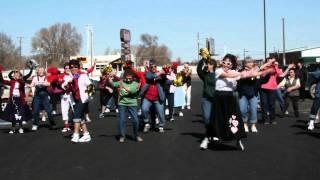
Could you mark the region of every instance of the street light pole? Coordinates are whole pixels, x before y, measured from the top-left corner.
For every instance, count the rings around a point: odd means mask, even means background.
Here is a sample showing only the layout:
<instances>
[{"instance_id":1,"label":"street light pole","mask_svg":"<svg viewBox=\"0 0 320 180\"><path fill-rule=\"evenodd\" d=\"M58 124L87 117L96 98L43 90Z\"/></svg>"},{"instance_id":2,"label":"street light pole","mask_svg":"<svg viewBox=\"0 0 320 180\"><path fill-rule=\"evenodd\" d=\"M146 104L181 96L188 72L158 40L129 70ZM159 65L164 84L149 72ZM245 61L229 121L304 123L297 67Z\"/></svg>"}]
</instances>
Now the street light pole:
<instances>
[{"instance_id":1,"label":"street light pole","mask_svg":"<svg viewBox=\"0 0 320 180\"><path fill-rule=\"evenodd\" d=\"M267 55L267 42L266 37L267 39L266 34L266 5L265 0L263 0L263 4L264 18L264 58L266 61Z\"/></svg>"},{"instance_id":2,"label":"street light pole","mask_svg":"<svg viewBox=\"0 0 320 180\"><path fill-rule=\"evenodd\" d=\"M286 65L286 59L285 44L285 20L286 19L282 18L282 27L283 41L283 65Z\"/></svg>"}]
</instances>

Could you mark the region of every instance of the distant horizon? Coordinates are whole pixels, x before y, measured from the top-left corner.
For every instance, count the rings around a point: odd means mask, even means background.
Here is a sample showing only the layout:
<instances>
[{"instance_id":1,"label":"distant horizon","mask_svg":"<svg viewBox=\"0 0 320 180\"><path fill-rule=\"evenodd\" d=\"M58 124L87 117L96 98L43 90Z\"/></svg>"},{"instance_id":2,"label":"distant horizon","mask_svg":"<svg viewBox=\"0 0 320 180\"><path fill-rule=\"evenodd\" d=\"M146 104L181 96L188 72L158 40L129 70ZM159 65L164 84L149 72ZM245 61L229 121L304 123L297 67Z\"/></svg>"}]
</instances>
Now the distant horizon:
<instances>
[{"instance_id":1,"label":"distant horizon","mask_svg":"<svg viewBox=\"0 0 320 180\"><path fill-rule=\"evenodd\" d=\"M86 55L86 24L92 24L94 35L94 55L103 55L106 49L120 49L120 43L119 32L122 27L130 30L132 34L132 45L140 44L140 35L146 33L157 36L159 45L165 44L171 51L173 61L179 57L184 61L192 61L197 59L197 33L200 33L200 48L205 46L205 38L215 38L216 51L221 57L225 53L231 53L243 58L243 50L247 50L246 55L256 58L264 58L263 25L263 0L246 0L242 1L230 0L226 2L214 0L210 1L201 0L197 1L187 0L182 1L156 0L151 2L146 0L136 1L125 0L121 1L111 0L107 1L99 0L85 1L70 0L66 2L61 0L31 1L12 0L2 2L0 14L0 31L11 37L17 47L19 46L17 36L23 36L22 45L22 55L26 56L31 55L31 44L32 38L41 28L48 27L57 23L71 23L83 37L80 55ZM282 28L281 19L285 17L286 32L286 50L304 47L311 48L320 46L320 37L317 30L320 29L320 16L318 12L320 1L312 0L285 0L281 1L271 0L266 0L267 20L267 54L274 51L282 51Z\"/></svg>"}]
</instances>

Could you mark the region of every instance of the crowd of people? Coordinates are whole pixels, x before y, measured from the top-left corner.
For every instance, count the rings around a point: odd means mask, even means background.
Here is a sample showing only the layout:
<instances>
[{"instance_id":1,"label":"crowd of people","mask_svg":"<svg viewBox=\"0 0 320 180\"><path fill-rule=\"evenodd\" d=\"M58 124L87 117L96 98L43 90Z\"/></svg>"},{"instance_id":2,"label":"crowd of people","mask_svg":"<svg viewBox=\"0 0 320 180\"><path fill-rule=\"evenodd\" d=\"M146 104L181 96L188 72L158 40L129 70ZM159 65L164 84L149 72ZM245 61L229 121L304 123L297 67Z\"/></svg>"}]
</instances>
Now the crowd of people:
<instances>
[{"instance_id":1,"label":"crowd of people","mask_svg":"<svg viewBox=\"0 0 320 180\"><path fill-rule=\"evenodd\" d=\"M288 112L289 103L291 102L295 117L299 117L299 97L305 98L304 91L306 84L306 71L301 62L291 64L283 71L275 57L269 57L263 65L258 66L254 60L248 58L244 60L242 66L238 65L237 57L231 54L226 55L219 64L213 59L207 49L203 48L199 51L202 58L197 65L197 73L203 84L203 90L201 102L203 122L205 129L205 136L200 145L200 149L207 149L209 144L214 141L229 141L234 140L238 149L243 151L245 147L242 141L248 132L257 133L258 111L259 99L263 124L277 125L275 109L276 100L279 102L281 111L279 118L284 117ZM189 64L184 64L183 69L178 72L178 64L174 63L165 65L160 71L152 59L149 64L144 67L144 71L139 68L135 69L131 61L125 62L122 74L117 74L109 64L101 72L101 76L97 86L99 90L101 110L98 118L105 118L105 114L113 110L118 113L118 126L119 142L123 143L126 139L126 119L131 119L133 130L133 139L138 142L142 142L141 130L146 133L152 129L164 134L166 122L175 120L175 115L183 116L182 109L191 109L191 103L192 71ZM59 72L58 68L52 67L46 69L38 67L36 76L30 77L35 67L30 66L30 72L24 77L18 69L9 73L9 80L5 80L0 72L0 82L10 87L10 95L8 103L1 118L12 123L10 134L19 133L24 133L23 124L32 121L32 131L37 131L42 115L47 114L50 129L57 129L56 122L57 101L61 102L61 113L64 126L61 130L63 133L72 132L71 143L83 143L92 141L87 123L91 122L89 108L89 104L93 97L95 89L88 75L93 71L95 64L85 71L78 60L71 60L63 66L63 72ZM316 91L316 97L312 106L310 115L309 130L313 130L316 116L320 107L320 73L316 72L311 75L317 84ZM25 85L32 89L32 102L30 108L26 100Z\"/></svg>"},{"instance_id":2,"label":"crowd of people","mask_svg":"<svg viewBox=\"0 0 320 180\"><path fill-rule=\"evenodd\" d=\"M58 100L60 101L61 113L64 126L61 131L64 133L69 132L73 132L71 142L76 143L83 143L91 141L91 137L87 123L91 121L89 114L89 103L93 99L95 88L88 75L93 71L95 64L90 68L86 70L82 69L81 63L77 60L71 60L63 66L63 72L60 72L58 68L53 66L46 69L38 66L36 75L31 77L34 66L30 66L30 72L24 77L19 70L15 70L9 73L9 80L5 80L0 70L0 82L10 87L9 99L6 107L1 115L1 119L8 121L12 123L10 134L19 133L24 133L24 125L30 120L32 124L31 131L37 131L40 126L40 119L46 120L46 113L50 129L57 129L57 122L56 117ZM179 72L177 70L178 64L166 65L159 71L152 59L149 64L145 67L145 72L140 69L135 69L131 60L123 65L124 70L121 75L114 71L111 65L106 66L101 72L101 76L97 86L100 93L101 112L98 118L105 118L105 114L109 112L113 106L118 115L119 142L124 142L126 137L126 118L131 119L133 126L133 139L141 143L143 140L140 134L140 126L144 133L152 129L164 133L166 121L174 121L174 115L178 113L179 116L183 116L181 109L191 109L191 77L192 71L188 64L185 64L183 70ZM29 95L25 91L26 86L31 89L32 97L31 107L30 108L25 97Z\"/></svg>"},{"instance_id":3,"label":"crowd of people","mask_svg":"<svg viewBox=\"0 0 320 180\"><path fill-rule=\"evenodd\" d=\"M201 59L197 66L197 72L203 83L202 109L203 119L206 131L205 136L200 145L200 149L207 149L209 144L214 141L228 141L235 140L237 149L244 151L245 147L241 139L246 138L246 133L250 132L254 133L258 132L257 126L258 118L257 114L259 102L257 101L260 100L261 111L262 115L262 122L266 125L270 124L275 125L277 124L275 109L276 100L278 99L281 111L279 117L282 118L288 113L289 101L292 104L295 117L299 117L299 108L298 103L300 94L303 101L305 97L304 93L307 80L307 71L301 62L289 64L285 71L278 67L279 64L276 57L269 57L263 65L259 66L250 58L244 60L241 67L237 62L237 57L231 54L227 54L222 60L221 64L217 65L216 61L213 59L206 48L200 50ZM319 84L320 77L318 72L313 75L317 85L316 92L316 97L313 104L310 116L310 120L308 129L313 131L315 118L320 106L320 82Z\"/></svg>"}]
</instances>

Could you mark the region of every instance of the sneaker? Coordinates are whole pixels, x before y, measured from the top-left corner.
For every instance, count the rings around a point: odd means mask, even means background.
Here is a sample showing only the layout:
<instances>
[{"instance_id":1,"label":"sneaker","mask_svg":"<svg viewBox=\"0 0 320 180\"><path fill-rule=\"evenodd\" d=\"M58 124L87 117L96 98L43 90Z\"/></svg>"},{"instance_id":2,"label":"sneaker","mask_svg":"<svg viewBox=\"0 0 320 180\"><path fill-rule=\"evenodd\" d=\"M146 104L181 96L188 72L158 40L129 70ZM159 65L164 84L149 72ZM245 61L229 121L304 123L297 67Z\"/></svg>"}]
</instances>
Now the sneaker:
<instances>
[{"instance_id":1,"label":"sneaker","mask_svg":"<svg viewBox=\"0 0 320 180\"><path fill-rule=\"evenodd\" d=\"M185 108L185 106L182 106L181 109L184 110Z\"/></svg>"},{"instance_id":2,"label":"sneaker","mask_svg":"<svg viewBox=\"0 0 320 180\"><path fill-rule=\"evenodd\" d=\"M184 116L183 112L179 112L179 116L182 117Z\"/></svg>"},{"instance_id":3,"label":"sneaker","mask_svg":"<svg viewBox=\"0 0 320 180\"><path fill-rule=\"evenodd\" d=\"M285 111L285 115L289 115L289 112L287 111Z\"/></svg>"},{"instance_id":4,"label":"sneaker","mask_svg":"<svg viewBox=\"0 0 320 180\"><path fill-rule=\"evenodd\" d=\"M143 142L143 139L139 136L138 136L134 139L138 142Z\"/></svg>"},{"instance_id":5,"label":"sneaker","mask_svg":"<svg viewBox=\"0 0 320 180\"><path fill-rule=\"evenodd\" d=\"M74 143L78 143L80 138L79 139L79 134L73 134L72 137L71 142Z\"/></svg>"},{"instance_id":6,"label":"sneaker","mask_svg":"<svg viewBox=\"0 0 320 180\"><path fill-rule=\"evenodd\" d=\"M258 131L255 124L252 124L251 128L251 132L255 133L259 132Z\"/></svg>"},{"instance_id":7,"label":"sneaker","mask_svg":"<svg viewBox=\"0 0 320 180\"><path fill-rule=\"evenodd\" d=\"M174 120L174 118L172 116L170 119L170 122L173 122Z\"/></svg>"},{"instance_id":8,"label":"sneaker","mask_svg":"<svg viewBox=\"0 0 320 180\"><path fill-rule=\"evenodd\" d=\"M275 121L272 121L272 125L277 125L278 124L277 121L273 120Z\"/></svg>"},{"instance_id":9,"label":"sneaker","mask_svg":"<svg viewBox=\"0 0 320 180\"><path fill-rule=\"evenodd\" d=\"M166 109L165 111L165 115L169 115L169 109Z\"/></svg>"},{"instance_id":10,"label":"sneaker","mask_svg":"<svg viewBox=\"0 0 320 180\"><path fill-rule=\"evenodd\" d=\"M249 129L247 123L244 123L244 129L247 134L249 131Z\"/></svg>"},{"instance_id":11,"label":"sneaker","mask_svg":"<svg viewBox=\"0 0 320 180\"><path fill-rule=\"evenodd\" d=\"M217 137L213 137L212 140L214 141L218 141L221 140Z\"/></svg>"},{"instance_id":12,"label":"sneaker","mask_svg":"<svg viewBox=\"0 0 320 180\"><path fill-rule=\"evenodd\" d=\"M312 131L314 130L314 120L310 120L309 125L308 124L307 130Z\"/></svg>"},{"instance_id":13,"label":"sneaker","mask_svg":"<svg viewBox=\"0 0 320 180\"><path fill-rule=\"evenodd\" d=\"M139 116L143 115L142 114L141 108L140 110L139 108L138 115Z\"/></svg>"},{"instance_id":14,"label":"sneaker","mask_svg":"<svg viewBox=\"0 0 320 180\"><path fill-rule=\"evenodd\" d=\"M44 123L46 120L46 116L44 115L42 115L41 119Z\"/></svg>"},{"instance_id":15,"label":"sneaker","mask_svg":"<svg viewBox=\"0 0 320 180\"><path fill-rule=\"evenodd\" d=\"M200 149L202 150L206 150L208 147L209 141L207 137L205 137L202 141L200 145Z\"/></svg>"},{"instance_id":16,"label":"sneaker","mask_svg":"<svg viewBox=\"0 0 320 180\"><path fill-rule=\"evenodd\" d=\"M79 140L79 142L83 143L88 142L92 141L91 140L91 138L90 134L84 134Z\"/></svg>"},{"instance_id":17,"label":"sneaker","mask_svg":"<svg viewBox=\"0 0 320 180\"><path fill-rule=\"evenodd\" d=\"M21 128L18 130L19 134L23 134L24 132L25 131Z\"/></svg>"},{"instance_id":18,"label":"sneaker","mask_svg":"<svg viewBox=\"0 0 320 180\"><path fill-rule=\"evenodd\" d=\"M237 143L237 148L239 148L239 150L244 151L245 149L245 148L241 140L238 140Z\"/></svg>"},{"instance_id":19,"label":"sneaker","mask_svg":"<svg viewBox=\"0 0 320 180\"><path fill-rule=\"evenodd\" d=\"M52 115L56 115L57 113L54 109L52 112Z\"/></svg>"},{"instance_id":20,"label":"sneaker","mask_svg":"<svg viewBox=\"0 0 320 180\"><path fill-rule=\"evenodd\" d=\"M22 121L22 125L26 125L28 123L26 121Z\"/></svg>"},{"instance_id":21,"label":"sneaker","mask_svg":"<svg viewBox=\"0 0 320 180\"><path fill-rule=\"evenodd\" d=\"M147 122L147 124L145 124L143 131L144 132L146 133L147 132L150 130L150 126Z\"/></svg>"},{"instance_id":22,"label":"sneaker","mask_svg":"<svg viewBox=\"0 0 320 180\"><path fill-rule=\"evenodd\" d=\"M66 132L71 131L71 129L69 128L65 128L67 127L63 128L61 132L65 133Z\"/></svg>"},{"instance_id":23,"label":"sneaker","mask_svg":"<svg viewBox=\"0 0 320 180\"><path fill-rule=\"evenodd\" d=\"M159 127L159 131L160 133L164 133L164 128L163 127Z\"/></svg>"},{"instance_id":24,"label":"sneaker","mask_svg":"<svg viewBox=\"0 0 320 180\"><path fill-rule=\"evenodd\" d=\"M119 113L119 110L117 109L114 110L116 111L114 112Z\"/></svg>"},{"instance_id":25,"label":"sneaker","mask_svg":"<svg viewBox=\"0 0 320 180\"><path fill-rule=\"evenodd\" d=\"M191 106L187 106L187 109L190 110L191 108Z\"/></svg>"},{"instance_id":26,"label":"sneaker","mask_svg":"<svg viewBox=\"0 0 320 180\"><path fill-rule=\"evenodd\" d=\"M125 139L124 137L120 137L119 140L120 143L124 143Z\"/></svg>"},{"instance_id":27,"label":"sneaker","mask_svg":"<svg viewBox=\"0 0 320 180\"><path fill-rule=\"evenodd\" d=\"M33 125L31 130L33 131L37 131L38 130L38 126L37 125Z\"/></svg>"},{"instance_id":28,"label":"sneaker","mask_svg":"<svg viewBox=\"0 0 320 180\"><path fill-rule=\"evenodd\" d=\"M99 116L100 120L102 118L104 118L104 113L100 113Z\"/></svg>"},{"instance_id":29,"label":"sneaker","mask_svg":"<svg viewBox=\"0 0 320 180\"><path fill-rule=\"evenodd\" d=\"M131 116L128 116L128 119L131 119Z\"/></svg>"},{"instance_id":30,"label":"sneaker","mask_svg":"<svg viewBox=\"0 0 320 180\"><path fill-rule=\"evenodd\" d=\"M15 132L15 130L11 130L10 129L9 134L14 134Z\"/></svg>"},{"instance_id":31,"label":"sneaker","mask_svg":"<svg viewBox=\"0 0 320 180\"><path fill-rule=\"evenodd\" d=\"M157 117L155 120L155 124L158 125L159 123L159 119Z\"/></svg>"},{"instance_id":32,"label":"sneaker","mask_svg":"<svg viewBox=\"0 0 320 180\"><path fill-rule=\"evenodd\" d=\"M108 109L107 107L104 112L107 113L111 112L110 111L109 107Z\"/></svg>"},{"instance_id":33,"label":"sneaker","mask_svg":"<svg viewBox=\"0 0 320 180\"><path fill-rule=\"evenodd\" d=\"M85 117L86 122L92 122L92 121L89 116L90 115L86 115L86 119Z\"/></svg>"}]
</instances>

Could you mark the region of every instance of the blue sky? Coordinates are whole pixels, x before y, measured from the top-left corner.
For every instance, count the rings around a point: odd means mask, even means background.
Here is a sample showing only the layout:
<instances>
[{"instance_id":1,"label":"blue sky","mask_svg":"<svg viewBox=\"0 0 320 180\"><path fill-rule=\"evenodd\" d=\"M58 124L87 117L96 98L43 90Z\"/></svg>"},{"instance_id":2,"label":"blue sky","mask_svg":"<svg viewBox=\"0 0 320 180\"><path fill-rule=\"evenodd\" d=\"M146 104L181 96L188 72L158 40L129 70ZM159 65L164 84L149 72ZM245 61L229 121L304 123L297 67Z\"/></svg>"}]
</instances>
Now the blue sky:
<instances>
[{"instance_id":1,"label":"blue sky","mask_svg":"<svg viewBox=\"0 0 320 180\"><path fill-rule=\"evenodd\" d=\"M196 33L200 33L201 47L205 46L205 37L215 37L217 52L222 55L226 46L227 52L233 53L242 57L244 47L248 50L247 54L256 57L263 57L263 5L261 0L164 0L38 0L2 0L0 10L0 31L7 34L18 44L17 36L23 36L23 55L31 55L31 39L40 28L47 27L59 22L70 22L83 35L83 42L81 54L86 54L86 36L85 29L87 24L92 24L94 31L94 54L99 55L104 53L106 48L120 49L119 30L123 28L130 29L133 37L132 44L140 44L139 34L146 33L159 36L159 44L165 44L171 49L173 59L180 57L186 61L195 59L197 55ZM320 1L316 0L266 0L267 6L267 25L268 51L282 49L282 32L281 18L286 17L286 45L288 49L307 46L312 47L320 46L320 15L319 11Z\"/></svg>"}]
</instances>

